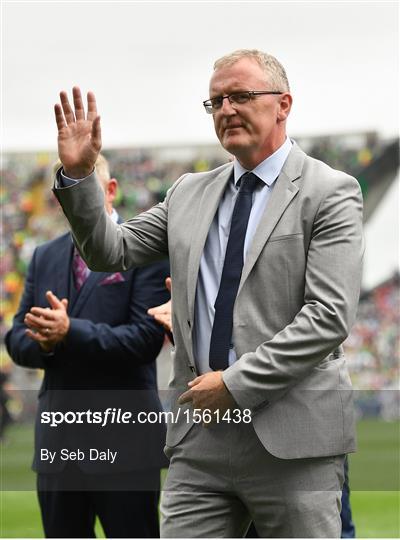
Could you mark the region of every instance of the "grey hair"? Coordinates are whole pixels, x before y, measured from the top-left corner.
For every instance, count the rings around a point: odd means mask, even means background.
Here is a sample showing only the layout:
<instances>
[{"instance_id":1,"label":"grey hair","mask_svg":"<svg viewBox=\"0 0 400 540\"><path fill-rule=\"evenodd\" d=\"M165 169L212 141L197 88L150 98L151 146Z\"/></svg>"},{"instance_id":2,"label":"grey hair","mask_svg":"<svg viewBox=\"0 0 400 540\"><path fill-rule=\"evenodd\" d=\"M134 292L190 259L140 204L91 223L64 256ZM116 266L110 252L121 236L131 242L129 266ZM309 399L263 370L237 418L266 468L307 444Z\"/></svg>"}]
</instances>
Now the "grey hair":
<instances>
[{"instance_id":1,"label":"grey hair","mask_svg":"<svg viewBox=\"0 0 400 540\"><path fill-rule=\"evenodd\" d=\"M267 77L267 82L271 85L271 89L277 91L290 92L289 83L286 72L283 66L274 56L256 49L238 49L216 60L214 64L214 70L217 70L223 67L230 66L243 58L250 58L255 60L263 70Z\"/></svg>"},{"instance_id":2,"label":"grey hair","mask_svg":"<svg viewBox=\"0 0 400 540\"><path fill-rule=\"evenodd\" d=\"M103 185L106 186L111 177L110 172L109 164L106 158L101 154L99 154L96 161L95 166L96 172Z\"/></svg>"}]
</instances>

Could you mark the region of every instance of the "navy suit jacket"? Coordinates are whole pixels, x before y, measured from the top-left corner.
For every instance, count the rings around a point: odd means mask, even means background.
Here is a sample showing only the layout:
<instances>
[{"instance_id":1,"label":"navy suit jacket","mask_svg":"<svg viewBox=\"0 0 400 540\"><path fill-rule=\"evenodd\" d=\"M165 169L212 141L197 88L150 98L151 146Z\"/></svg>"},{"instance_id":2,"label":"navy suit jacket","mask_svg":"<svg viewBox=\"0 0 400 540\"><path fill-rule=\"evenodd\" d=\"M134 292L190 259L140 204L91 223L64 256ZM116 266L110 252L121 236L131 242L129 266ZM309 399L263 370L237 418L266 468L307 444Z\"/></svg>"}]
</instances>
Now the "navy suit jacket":
<instances>
[{"instance_id":1,"label":"navy suit jacket","mask_svg":"<svg viewBox=\"0 0 400 540\"><path fill-rule=\"evenodd\" d=\"M39 404L35 432L35 453L33 467L39 472L57 472L65 466L60 454L61 449L85 450L85 459L76 463L83 471L97 474L139 470L167 465L162 451L165 439L165 425L161 422L150 424L108 424L103 427L85 421L81 424L61 424L57 428L41 422L42 412L53 411L103 411L108 408L136 413L162 410L157 391L155 360L163 343L164 331L146 312L148 308L167 301L168 297L164 282L170 271L166 261L143 268L135 268L115 276L105 272L92 272L79 292L74 289L71 267L73 246L69 232L37 248L29 266L23 295L11 329L6 336L7 351L17 365L44 369L44 378L39 394ZM44 294L51 289L60 299L69 298L68 314L71 323L69 332L64 343L58 344L53 354L44 354L39 345L25 334L24 316L32 306L49 307ZM114 464L88 459L90 447L102 451L109 449L119 452ZM43 448L58 452L54 464L41 460L40 453Z\"/></svg>"}]
</instances>

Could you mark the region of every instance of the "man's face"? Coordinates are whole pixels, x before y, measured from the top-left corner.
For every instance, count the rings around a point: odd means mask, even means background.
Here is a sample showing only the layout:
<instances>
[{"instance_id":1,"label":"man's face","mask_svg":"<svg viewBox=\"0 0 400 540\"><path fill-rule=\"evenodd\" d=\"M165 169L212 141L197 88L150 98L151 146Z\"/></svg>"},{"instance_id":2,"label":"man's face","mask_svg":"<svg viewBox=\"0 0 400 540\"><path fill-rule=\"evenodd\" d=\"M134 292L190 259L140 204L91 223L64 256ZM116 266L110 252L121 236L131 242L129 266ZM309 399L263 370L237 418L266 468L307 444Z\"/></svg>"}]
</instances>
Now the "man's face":
<instances>
[{"instance_id":1,"label":"man's face","mask_svg":"<svg viewBox=\"0 0 400 540\"><path fill-rule=\"evenodd\" d=\"M225 149L236 157L245 168L253 168L259 163L274 152L285 141L285 119L290 110L291 96L287 93L283 95L260 95L241 105L231 104L228 99L224 99L222 108L213 114L215 130L218 138ZM227 95L242 91L266 90L281 91L283 88L273 88L268 83L266 74L254 59L242 58L230 66L220 68L215 71L210 82L210 98Z\"/></svg>"}]
</instances>

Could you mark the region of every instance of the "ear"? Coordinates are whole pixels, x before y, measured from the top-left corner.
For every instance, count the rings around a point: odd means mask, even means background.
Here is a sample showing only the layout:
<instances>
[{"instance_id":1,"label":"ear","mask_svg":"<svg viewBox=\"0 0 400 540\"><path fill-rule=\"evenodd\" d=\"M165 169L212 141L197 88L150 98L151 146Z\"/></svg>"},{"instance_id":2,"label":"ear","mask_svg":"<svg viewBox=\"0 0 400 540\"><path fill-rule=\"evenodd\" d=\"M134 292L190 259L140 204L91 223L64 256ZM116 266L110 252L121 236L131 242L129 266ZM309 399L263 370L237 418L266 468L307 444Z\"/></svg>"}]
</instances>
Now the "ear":
<instances>
[{"instance_id":1,"label":"ear","mask_svg":"<svg viewBox=\"0 0 400 540\"><path fill-rule=\"evenodd\" d=\"M281 96L280 97L278 114L277 118L279 122L282 122L286 120L290 112L292 104L293 99L290 93L285 93Z\"/></svg>"},{"instance_id":2,"label":"ear","mask_svg":"<svg viewBox=\"0 0 400 540\"><path fill-rule=\"evenodd\" d=\"M108 182L106 188L105 198L108 203L112 203L114 200L117 194L118 184L117 180L115 178L111 178Z\"/></svg>"}]
</instances>

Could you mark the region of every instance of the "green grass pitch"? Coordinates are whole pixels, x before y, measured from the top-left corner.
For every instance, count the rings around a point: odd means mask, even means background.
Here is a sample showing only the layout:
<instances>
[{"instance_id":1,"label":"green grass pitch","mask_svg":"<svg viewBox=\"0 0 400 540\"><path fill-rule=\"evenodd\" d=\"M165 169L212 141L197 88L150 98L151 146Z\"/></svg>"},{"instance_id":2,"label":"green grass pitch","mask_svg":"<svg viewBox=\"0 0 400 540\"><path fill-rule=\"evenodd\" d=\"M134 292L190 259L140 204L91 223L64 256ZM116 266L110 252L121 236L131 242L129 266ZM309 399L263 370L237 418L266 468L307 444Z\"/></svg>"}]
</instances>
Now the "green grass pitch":
<instances>
[{"instance_id":1,"label":"green grass pitch","mask_svg":"<svg viewBox=\"0 0 400 540\"><path fill-rule=\"evenodd\" d=\"M350 457L350 471L351 501L358 538L400 538L400 489L399 444L400 426L398 422L387 422L372 420L365 420L358 423L358 441L359 451ZM35 490L35 475L30 469L33 449L33 427L25 425L15 425L8 430L6 441L1 450L0 534L0 538L38 538L43 537L38 505ZM101 528L98 523L96 529L98 537L104 537Z\"/></svg>"}]
</instances>

